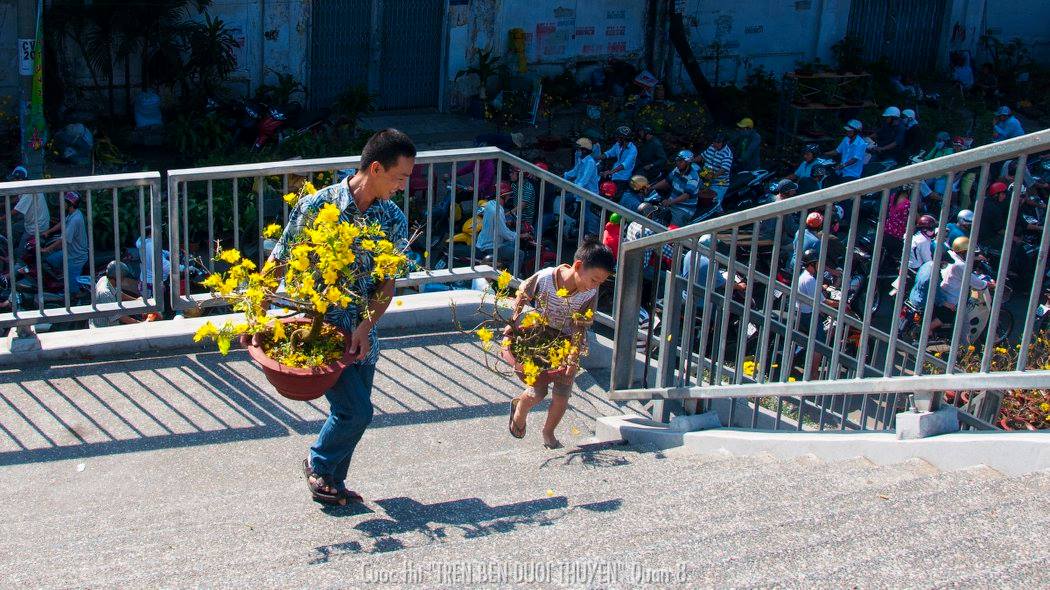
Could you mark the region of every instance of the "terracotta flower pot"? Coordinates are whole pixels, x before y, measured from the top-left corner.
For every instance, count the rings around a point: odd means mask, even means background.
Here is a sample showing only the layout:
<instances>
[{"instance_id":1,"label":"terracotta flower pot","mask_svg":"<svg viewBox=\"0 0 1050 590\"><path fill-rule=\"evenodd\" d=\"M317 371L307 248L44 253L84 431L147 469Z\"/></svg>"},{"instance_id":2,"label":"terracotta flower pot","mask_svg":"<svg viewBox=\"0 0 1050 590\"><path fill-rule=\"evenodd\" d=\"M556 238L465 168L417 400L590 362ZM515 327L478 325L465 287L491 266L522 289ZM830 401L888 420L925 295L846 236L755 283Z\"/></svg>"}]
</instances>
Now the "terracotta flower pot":
<instances>
[{"instance_id":1,"label":"terracotta flower pot","mask_svg":"<svg viewBox=\"0 0 1050 590\"><path fill-rule=\"evenodd\" d=\"M505 347L500 349L500 357L514 368L515 372L523 376L523 366L519 363L510 349ZM562 370L547 370L540 372L537 378L552 378Z\"/></svg>"},{"instance_id":2,"label":"terracotta flower pot","mask_svg":"<svg viewBox=\"0 0 1050 590\"><path fill-rule=\"evenodd\" d=\"M283 397L298 401L307 401L319 398L335 384L343 370L352 362L350 352L350 336L344 334L344 350L342 358L330 364L310 369L289 367L281 364L267 356L260 346L256 345L247 335L241 335L241 344L245 346L253 360L258 363L267 379ZM310 324L309 320L298 318L281 320L286 324Z\"/></svg>"}]
</instances>

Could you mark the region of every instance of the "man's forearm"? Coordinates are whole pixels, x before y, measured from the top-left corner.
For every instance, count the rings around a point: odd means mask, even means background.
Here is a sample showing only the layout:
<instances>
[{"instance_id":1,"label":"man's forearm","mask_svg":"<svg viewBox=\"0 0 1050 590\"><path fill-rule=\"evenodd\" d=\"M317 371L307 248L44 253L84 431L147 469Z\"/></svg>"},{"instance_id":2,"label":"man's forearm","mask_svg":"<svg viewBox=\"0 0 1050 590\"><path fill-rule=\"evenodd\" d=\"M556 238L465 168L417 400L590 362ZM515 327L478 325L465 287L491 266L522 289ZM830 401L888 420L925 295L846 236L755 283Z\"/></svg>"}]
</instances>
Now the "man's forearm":
<instances>
[{"instance_id":1,"label":"man's forearm","mask_svg":"<svg viewBox=\"0 0 1050 590\"><path fill-rule=\"evenodd\" d=\"M376 297L369 301L367 308L367 319L364 319L362 323L367 322L373 327L388 308L394 294L394 288L395 282L391 279L387 279L382 282L377 290L382 296Z\"/></svg>"}]
</instances>

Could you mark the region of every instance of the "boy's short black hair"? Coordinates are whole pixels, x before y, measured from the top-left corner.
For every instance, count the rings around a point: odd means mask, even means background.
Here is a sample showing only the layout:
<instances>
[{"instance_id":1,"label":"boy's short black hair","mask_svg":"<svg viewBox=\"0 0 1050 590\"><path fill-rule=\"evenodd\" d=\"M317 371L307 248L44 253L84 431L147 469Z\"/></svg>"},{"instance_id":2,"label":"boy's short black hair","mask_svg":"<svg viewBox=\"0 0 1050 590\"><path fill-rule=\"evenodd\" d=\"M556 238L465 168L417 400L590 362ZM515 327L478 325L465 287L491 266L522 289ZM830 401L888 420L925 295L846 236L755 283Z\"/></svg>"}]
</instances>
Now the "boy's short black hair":
<instances>
[{"instance_id":1,"label":"boy's short black hair","mask_svg":"<svg viewBox=\"0 0 1050 590\"><path fill-rule=\"evenodd\" d=\"M362 150L360 166L362 170L367 170L373 162L379 162L384 169L388 169L396 165L400 157L414 158L417 152L413 142L405 133L392 128L388 128L374 134L369 139Z\"/></svg>"},{"instance_id":2,"label":"boy's short black hair","mask_svg":"<svg viewBox=\"0 0 1050 590\"><path fill-rule=\"evenodd\" d=\"M611 273L615 272L616 259L612 252L608 247L601 243L598 237L592 234L587 234L583 239L581 244L575 253L574 259L579 260L584 268L598 268Z\"/></svg>"}]
</instances>

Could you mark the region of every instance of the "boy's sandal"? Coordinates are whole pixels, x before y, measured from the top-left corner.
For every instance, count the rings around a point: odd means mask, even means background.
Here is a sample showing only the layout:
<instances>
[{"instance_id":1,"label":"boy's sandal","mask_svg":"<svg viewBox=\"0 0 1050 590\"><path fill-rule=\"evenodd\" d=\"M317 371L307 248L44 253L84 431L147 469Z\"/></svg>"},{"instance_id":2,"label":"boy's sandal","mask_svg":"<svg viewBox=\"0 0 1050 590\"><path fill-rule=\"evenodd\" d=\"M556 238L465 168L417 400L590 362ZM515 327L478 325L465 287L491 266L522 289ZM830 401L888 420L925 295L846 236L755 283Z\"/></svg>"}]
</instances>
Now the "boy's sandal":
<instances>
[{"instance_id":1,"label":"boy's sandal","mask_svg":"<svg viewBox=\"0 0 1050 590\"><path fill-rule=\"evenodd\" d=\"M508 426L509 431L512 436L519 439L525 438L526 430L525 426L521 427L520 432L517 428L514 420L517 404L520 401L516 398L513 398L510 403L510 414Z\"/></svg>"},{"instance_id":2,"label":"boy's sandal","mask_svg":"<svg viewBox=\"0 0 1050 590\"><path fill-rule=\"evenodd\" d=\"M312 471L310 464L309 459L304 459L303 464L303 470L306 482L314 501L323 504L335 506L344 506L350 501L346 493L342 493L330 477L318 474Z\"/></svg>"}]
</instances>

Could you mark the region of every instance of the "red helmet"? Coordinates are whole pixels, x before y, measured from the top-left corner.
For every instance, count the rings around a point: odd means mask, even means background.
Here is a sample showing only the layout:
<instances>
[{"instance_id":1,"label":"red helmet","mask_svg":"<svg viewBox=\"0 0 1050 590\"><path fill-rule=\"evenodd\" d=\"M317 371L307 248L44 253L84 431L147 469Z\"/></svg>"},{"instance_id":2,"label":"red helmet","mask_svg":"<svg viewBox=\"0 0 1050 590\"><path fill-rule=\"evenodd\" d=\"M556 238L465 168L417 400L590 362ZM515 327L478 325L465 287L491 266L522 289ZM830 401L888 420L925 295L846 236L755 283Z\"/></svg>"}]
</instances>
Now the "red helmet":
<instances>
[{"instance_id":1,"label":"red helmet","mask_svg":"<svg viewBox=\"0 0 1050 590\"><path fill-rule=\"evenodd\" d=\"M540 161L536 161L538 162L534 162L534 165L539 168L545 171L549 171L549 166L547 163Z\"/></svg>"},{"instance_id":2,"label":"red helmet","mask_svg":"<svg viewBox=\"0 0 1050 590\"><path fill-rule=\"evenodd\" d=\"M806 227L814 230L822 228L824 221L824 217L821 213L817 212L812 212L807 215L806 220Z\"/></svg>"},{"instance_id":3,"label":"red helmet","mask_svg":"<svg viewBox=\"0 0 1050 590\"><path fill-rule=\"evenodd\" d=\"M614 181L606 181L601 183L600 188L600 195L609 198L614 198L617 192L618 188Z\"/></svg>"},{"instance_id":4,"label":"red helmet","mask_svg":"<svg viewBox=\"0 0 1050 590\"><path fill-rule=\"evenodd\" d=\"M924 214L917 219L916 226L917 229L930 229L935 228L937 224L937 220L932 215Z\"/></svg>"},{"instance_id":5,"label":"red helmet","mask_svg":"<svg viewBox=\"0 0 1050 590\"><path fill-rule=\"evenodd\" d=\"M1000 193L1007 192L1008 188L1006 184L1002 182L994 182L988 187L987 191L987 195L991 196L996 195Z\"/></svg>"}]
</instances>

